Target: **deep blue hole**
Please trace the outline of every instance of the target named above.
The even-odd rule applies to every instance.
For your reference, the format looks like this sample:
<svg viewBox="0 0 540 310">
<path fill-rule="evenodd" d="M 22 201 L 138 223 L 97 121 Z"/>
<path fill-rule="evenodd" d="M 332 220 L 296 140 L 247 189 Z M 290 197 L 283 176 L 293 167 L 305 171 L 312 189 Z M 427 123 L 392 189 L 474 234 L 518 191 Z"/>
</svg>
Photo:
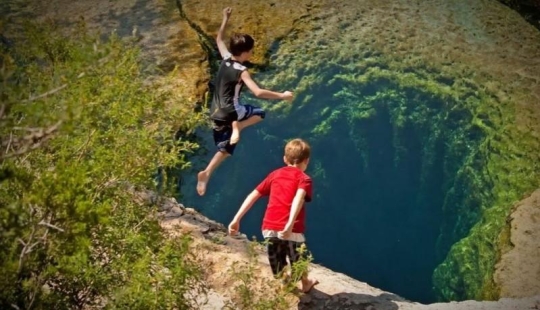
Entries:
<svg viewBox="0 0 540 310">
<path fill-rule="evenodd" d="M 405 100 L 412 109 L 419 105 L 428 107 L 421 120 L 405 122 L 397 128 L 391 114 L 394 99 L 382 98 L 373 105 L 377 113 L 368 118 L 350 121 L 345 111 L 331 126 L 331 130 L 326 134 L 316 136 L 310 132 L 325 116 L 320 115 L 324 107 L 339 108 L 340 102 L 332 94 L 340 90 L 340 85 L 333 85 L 333 89 L 313 93 L 314 103 L 294 110 L 286 118 L 270 114 L 263 123 L 246 130 L 234 156 L 218 169 L 209 184 L 207 197 L 201 198 L 194 195 L 194 178 L 183 186 L 183 201 L 198 208 L 207 216 L 225 224 L 229 223 L 247 194 L 272 170 L 282 166 L 283 146 L 287 139 L 298 137 L 307 139 L 312 146 L 312 160 L 307 171 L 314 179 L 314 200 L 307 205 L 307 242 L 316 262 L 374 286 L 412 300 L 427 303 L 436 301 L 432 280 L 433 270 L 441 263 L 449 248 L 460 236 L 441 236 L 444 218 L 443 204 L 458 169 L 470 148 L 482 138 L 478 132 L 465 132 L 462 123 L 470 120 L 470 112 L 454 108 L 445 118 L 437 117 L 444 112 L 445 102 L 440 99 L 406 90 L 401 91 L 401 97 L 394 100 Z M 261 237 L 260 226 L 267 200 L 262 198 L 242 220 L 241 231 L 250 236 Z M 364 87 L 362 94 L 368 96 L 392 90 L 391 82 L 383 81 Z M 457 197 L 467 197 L 467 187 L 452 190 Z M 462 137 L 462 150 L 451 145 L 456 136 Z M 451 228 L 455 218 L 445 225 Z M 209 153 L 214 152 L 209 141 Z M 357 100 L 365 100 L 361 95 Z"/>
</svg>

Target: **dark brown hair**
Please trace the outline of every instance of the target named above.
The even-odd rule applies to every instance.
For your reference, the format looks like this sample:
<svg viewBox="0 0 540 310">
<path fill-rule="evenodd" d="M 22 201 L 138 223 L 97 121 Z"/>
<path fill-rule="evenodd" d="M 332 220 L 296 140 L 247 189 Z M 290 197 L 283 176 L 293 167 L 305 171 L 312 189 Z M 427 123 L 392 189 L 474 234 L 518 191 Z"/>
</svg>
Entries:
<svg viewBox="0 0 540 310">
<path fill-rule="evenodd" d="M 305 141 L 297 138 L 290 141 L 286 144 L 285 149 L 285 159 L 287 163 L 293 165 L 301 163 L 308 159 L 310 156 L 311 149 L 309 144 Z"/>
<path fill-rule="evenodd" d="M 244 52 L 248 52 L 253 49 L 254 45 L 254 40 L 250 35 L 241 33 L 235 33 L 231 36 L 229 45 L 230 51 L 234 56 L 239 56 Z"/>
</svg>

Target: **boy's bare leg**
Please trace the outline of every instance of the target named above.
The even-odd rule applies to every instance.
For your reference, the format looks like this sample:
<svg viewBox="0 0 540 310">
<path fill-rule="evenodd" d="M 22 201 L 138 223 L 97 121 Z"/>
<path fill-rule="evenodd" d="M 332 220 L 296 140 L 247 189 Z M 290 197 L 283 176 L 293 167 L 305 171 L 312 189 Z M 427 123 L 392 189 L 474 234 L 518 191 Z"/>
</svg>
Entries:
<svg viewBox="0 0 540 310">
<path fill-rule="evenodd" d="M 226 152 L 218 151 L 213 157 L 209 163 L 205 170 L 199 172 L 198 174 L 197 191 L 200 196 L 204 195 L 206 191 L 206 187 L 209 179 L 214 170 L 230 155 Z"/>
<path fill-rule="evenodd" d="M 230 144 L 233 145 L 239 142 L 240 138 L 240 130 L 241 132 L 240 126 L 238 121 L 233 121 L 232 124 L 232 132 L 230 140 Z"/>
<path fill-rule="evenodd" d="M 259 123 L 263 119 L 258 115 L 256 115 L 251 117 L 246 120 L 239 122 L 233 122 L 232 127 L 233 131 L 231 137 L 230 144 L 235 144 L 239 142 L 240 138 L 240 132 L 244 129 L 255 124 Z"/>
<path fill-rule="evenodd" d="M 246 120 L 239 122 L 239 129 L 242 130 L 248 127 L 256 124 L 263 120 L 259 115 L 254 115 Z"/>
<path fill-rule="evenodd" d="M 306 273 L 302 276 L 301 283 L 302 288 L 301 289 L 303 293 L 308 293 L 315 285 L 319 284 L 319 281 L 315 279 L 311 279 L 309 278 L 307 273 Z"/>
</svg>

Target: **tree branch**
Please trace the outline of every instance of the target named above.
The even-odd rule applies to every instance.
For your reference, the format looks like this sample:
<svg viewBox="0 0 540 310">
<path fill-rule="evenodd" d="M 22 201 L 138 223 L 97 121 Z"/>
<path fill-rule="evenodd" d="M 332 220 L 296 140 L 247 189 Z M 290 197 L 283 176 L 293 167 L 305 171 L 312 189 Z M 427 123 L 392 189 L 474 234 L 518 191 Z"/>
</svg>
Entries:
<svg viewBox="0 0 540 310">
<path fill-rule="evenodd" d="M 24 262 L 24 258 L 27 253 L 28 247 L 28 245 L 32 242 L 34 237 L 35 231 L 36 226 L 32 226 L 32 231 L 28 240 L 25 244 L 23 241 L 24 246 L 20 254 L 19 259 L 19 263 L 17 271 L 17 274 L 20 274 Z"/>
<path fill-rule="evenodd" d="M 43 128 L 33 129 L 29 128 L 28 131 L 32 131 L 34 132 L 21 138 L 14 138 L 13 140 L 11 134 L 8 143 L 8 147 L 3 154 L 0 155 L 0 159 L 6 159 L 8 158 L 22 155 L 41 146 L 45 141 L 51 138 L 53 133 L 57 131 L 60 126 L 63 122 L 59 120 L 57 123 L 47 128 Z M 9 154 L 9 147 L 16 148 L 17 150 Z M 4 145 L 7 143 L 1 143 Z"/>
<path fill-rule="evenodd" d="M 46 222 L 43 220 L 39 222 L 38 225 L 47 226 L 45 227 L 51 228 L 57 230 L 61 232 L 65 232 L 64 231 L 63 229 L 59 227 Z"/>
<path fill-rule="evenodd" d="M 25 248 L 26 244 L 21 238 L 17 238 L 17 239 Z"/>
<path fill-rule="evenodd" d="M 2 147 L 7 145 L 7 147 L 3 154 L 0 153 L 0 160 L 22 155 L 41 146 L 44 141 L 50 138 L 50 135 L 55 132 L 62 123 L 62 120 L 53 125 L 53 126 L 46 128 L 13 127 L 12 130 L 20 130 L 30 132 L 30 134 L 21 138 L 13 137 L 13 133 L 10 133 L 10 138 L 8 142 L 2 141 L 4 139 L 0 139 L 0 143 Z M 55 94 L 68 87 L 69 83 L 66 83 L 58 87 L 36 96 L 32 96 L 27 99 L 22 101 L 24 103 L 28 103 Z M 9 117 L 6 114 L 6 104 L 2 104 L 0 107 L 0 121 L 5 120 Z M 85 72 L 80 72 L 75 79 L 79 79 L 85 76 Z M 10 153 L 10 147 L 17 151 L 15 151 Z M 19 121 L 22 121 L 22 117 Z"/>
<path fill-rule="evenodd" d="M 80 161 L 82 157 L 85 152 L 84 152 L 88 145 L 92 137 L 95 133 L 98 130 L 94 129 L 88 136 L 87 140 L 85 142 L 75 153 L 79 153 L 77 160 Z"/>
<path fill-rule="evenodd" d="M 9 150 L 13 139 L 13 135 L 14 134 L 10 133 L 10 137 L 6 147 L 5 154 L 9 153 Z"/>
<path fill-rule="evenodd" d="M 66 83 L 56 88 L 46 92 L 40 95 L 31 97 L 28 99 L 22 101 L 25 103 L 26 103 L 34 101 L 48 96 L 56 93 L 64 89 L 69 85 Z M 81 72 L 77 77 L 77 79 L 79 79 L 85 76 L 85 72 Z"/>
<path fill-rule="evenodd" d="M 68 84 L 63 84 L 61 86 L 44 93 L 40 95 L 32 97 L 26 100 L 23 100 L 23 103 L 26 103 L 34 101 L 48 96 L 56 93 L 62 90 L 68 86 Z"/>
</svg>

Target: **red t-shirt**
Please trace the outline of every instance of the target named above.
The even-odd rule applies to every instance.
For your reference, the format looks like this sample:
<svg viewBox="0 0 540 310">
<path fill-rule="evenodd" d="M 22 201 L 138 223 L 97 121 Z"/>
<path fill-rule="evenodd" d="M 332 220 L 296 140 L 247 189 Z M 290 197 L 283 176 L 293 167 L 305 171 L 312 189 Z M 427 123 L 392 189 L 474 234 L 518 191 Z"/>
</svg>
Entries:
<svg viewBox="0 0 540 310">
<path fill-rule="evenodd" d="M 295 167 L 287 166 L 276 170 L 271 173 L 257 186 L 256 190 L 263 196 L 269 196 L 269 200 L 263 221 L 262 229 L 273 230 L 279 231 L 283 230 L 289 219 L 292 203 L 298 189 L 303 189 L 306 191 L 305 202 L 311 201 L 312 195 L 312 181 L 310 177 L 301 170 Z M 304 233 L 305 227 L 305 210 L 303 205 L 293 225 L 293 232 L 298 233 Z"/>
</svg>

